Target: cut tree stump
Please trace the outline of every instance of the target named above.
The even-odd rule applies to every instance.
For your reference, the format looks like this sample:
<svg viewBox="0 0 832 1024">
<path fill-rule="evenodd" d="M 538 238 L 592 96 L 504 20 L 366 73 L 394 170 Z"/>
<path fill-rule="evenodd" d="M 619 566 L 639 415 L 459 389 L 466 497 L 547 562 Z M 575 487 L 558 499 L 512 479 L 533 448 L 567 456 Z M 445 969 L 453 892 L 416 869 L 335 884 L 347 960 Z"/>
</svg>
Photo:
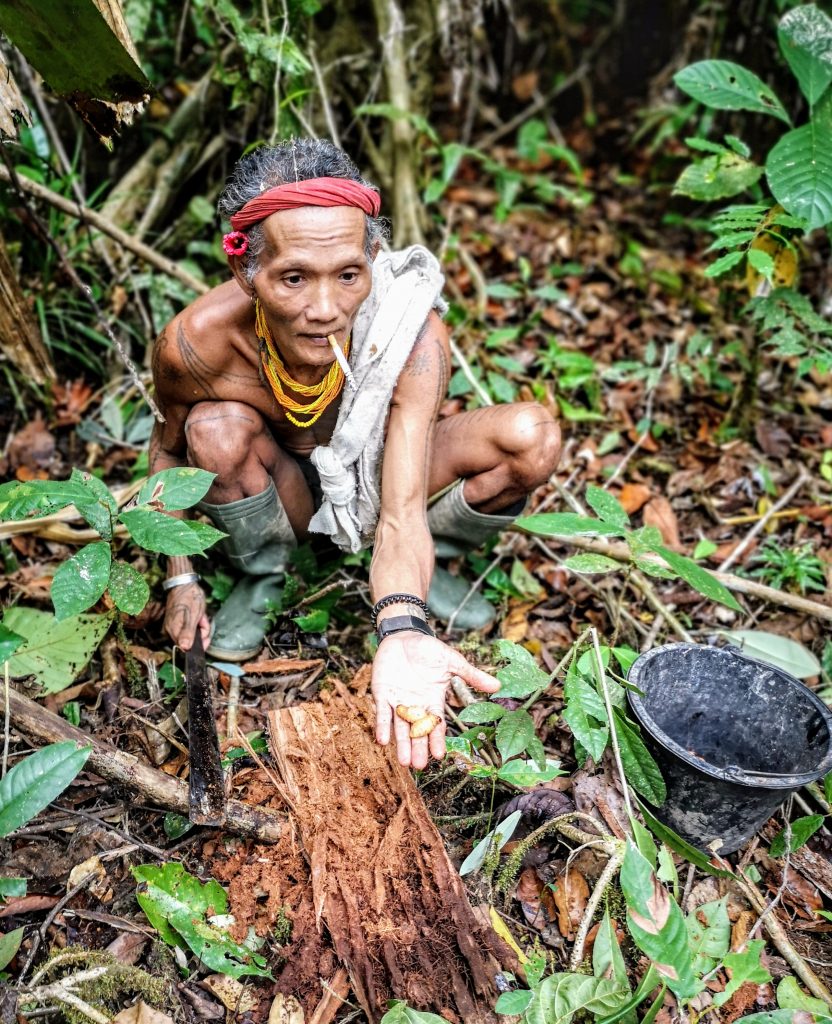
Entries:
<svg viewBox="0 0 832 1024">
<path fill-rule="evenodd" d="M 470 905 L 463 886 L 408 770 L 396 763 L 393 744 L 382 749 L 373 740 L 373 717 L 368 700 L 350 698 L 348 702 L 310 703 L 269 713 L 269 740 L 278 770 L 280 794 L 295 820 L 310 867 L 314 907 L 319 930 L 326 926 L 335 952 L 347 970 L 354 995 L 372 1022 L 380 1020 L 391 998 L 406 1000 L 411 1006 L 469 1024 L 494 1020 L 495 976 L 501 969 L 517 970 L 516 957 Z"/>
</svg>

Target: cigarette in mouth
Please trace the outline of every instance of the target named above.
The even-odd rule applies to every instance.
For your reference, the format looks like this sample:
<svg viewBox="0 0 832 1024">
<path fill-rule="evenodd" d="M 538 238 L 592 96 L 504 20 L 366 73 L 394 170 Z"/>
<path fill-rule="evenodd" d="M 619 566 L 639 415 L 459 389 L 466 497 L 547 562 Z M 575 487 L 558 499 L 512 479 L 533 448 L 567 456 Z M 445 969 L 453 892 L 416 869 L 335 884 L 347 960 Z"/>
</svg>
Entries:
<svg viewBox="0 0 832 1024">
<path fill-rule="evenodd" d="M 334 335 L 327 335 L 327 339 L 331 347 L 336 360 L 344 373 L 348 385 L 352 391 L 357 391 L 357 385 L 354 376 L 347 360 Z"/>
</svg>

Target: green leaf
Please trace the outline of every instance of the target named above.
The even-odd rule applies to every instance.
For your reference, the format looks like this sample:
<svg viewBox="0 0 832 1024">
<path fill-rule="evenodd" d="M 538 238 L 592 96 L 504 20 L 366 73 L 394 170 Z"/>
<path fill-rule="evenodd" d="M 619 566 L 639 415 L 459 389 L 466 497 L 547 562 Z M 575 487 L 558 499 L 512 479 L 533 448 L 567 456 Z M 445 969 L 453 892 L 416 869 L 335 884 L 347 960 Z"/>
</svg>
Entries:
<svg viewBox="0 0 832 1024">
<path fill-rule="evenodd" d="M 731 928 L 727 910 L 727 896 L 719 900 L 703 904 L 687 915 L 686 921 L 690 942 L 694 972 L 701 975 L 706 973 L 712 969 L 715 961 L 720 961 L 729 952 Z"/>
<path fill-rule="evenodd" d="M 446 1019 L 430 1012 L 417 1010 L 409 1006 L 405 1000 L 390 1000 L 388 1004 L 390 1008 L 381 1019 L 380 1024 L 448 1024 Z"/>
<path fill-rule="evenodd" d="M 599 925 L 592 951 L 593 975 L 597 978 L 604 978 L 612 980 L 623 990 L 630 992 L 629 978 L 626 966 L 608 909 L 605 909 L 604 915 Z M 636 1018 L 633 1011 L 622 1018 L 630 1024 L 635 1024 Z"/>
<path fill-rule="evenodd" d="M 832 81 L 832 20 L 814 4 L 803 4 L 785 13 L 778 26 L 778 38 L 781 51 L 798 81 L 802 92 L 811 107 L 818 101 Z"/>
<path fill-rule="evenodd" d="M 666 798 L 666 787 L 657 764 L 634 727 L 628 723 L 619 709 L 614 709 L 616 728 L 622 762 L 627 779 L 636 791 L 655 806 L 661 806 Z"/>
<path fill-rule="evenodd" d="M 136 509 L 126 512 L 122 512 L 119 517 L 136 543 L 147 550 L 168 555 L 189 555 L 202 553 L 226 535 L 208 524 L 173 518 L 165 514 L 148 509 Z"/>
<path fill-rule="evenodd" d="M 509 815 L 477 843 L 471 852 L 461 865 L 459 871 L 460 877 L 479 870 L 492 848 L 500 851 L 513 834 L 522 816 L 522 810 L 518 810 Z"/>
<path fill-rule="evenodd" d="M 828 117 L 817 116 L 812 121 L 783 135 L 769 152 L 766 162 L 766 174 L 772 193 L 787 212 L 806 219 L 808 232 L 828 224 L 832 218 L 832 149 L 829 145 L 830 121 Z"/>
<path fill-rule="evenodd" d="M 824 815 L 817 814 L 799 818 L 791 822 L 790 828 L 791 836 L 787 844 L 787 833 L 785 829 L 776 835 L 770 845 L 769 852 L 772 857 L 781 857 L 787 852 L 792 853 L 804 845 L 818 830 L 824 823 Z"/>
<path fill-rule="evenodd" d="M 649 807 L 637 798 L 639 806 L 646 823 L 655 836 L 674 851 L 701 870 L 716 877 L 732 878 L 732 872 L 714 867 L 703 852 L 694 847 L 653 815 Z"/>
<path fill-rule="evenodd" d="M 721 635 L 751 657 L 766 662 L 786 671 L 801 680 L 821 674 L 821 666 L 814 654 L 803 645 L 787 637 L 761 630 L 736 630 L 732 631 L 721 631 Z"/>
<path fill-rule="evenodd" d="M 789 124 L 790 119 L 776 95 L 756 74 L 733 62 L 721 60 L 704 60 L 688 66 L 674 76 L 674 82 L 681 90 L 705 105 L 716 109 L 743 110 L 770 114 Z"/>
<path fill-rule="evenodd" d="M 569 1024 L 576 1013 L 582 1011 L 595 1017 L 613 1012 L 629 998 L 629 989 L 623 987 L 613 979 L 598 978 L 574 973 L 551 974 L 541 982 L 536 998 L 526 1011 L 526 1021 L 530 1024 Z"/>
<path fill-rule="evenodd" d="M 501 684 L 501 688 L 497 695 L 502 698 L 520 699 L 528 696 L 547 685 L 550 677 L 541 670 L 528 650 L 521 646 L 505 640 L 498 640 L 495 645 L 498 656 L 509 660 L 509 664 L 497 670 L 496 675 Z"/>
<path fill-rule="evenodd" d="M 20 877 L 0 877 L 0 900 L 4 900 L 9 898 L 18 897 L 26 895 L 28 882 L 26 878 Z"/>
<path fill-rule="evenodd" d="M 109 541 L 99 541 L 87 545 L 60 565 L 53 578 L 51 589 L 51 594 L 57 620 L 61 621 L 85 611 L 97 602 L 106 588 L 110 573 L 111 551 Z"/>
<path fill-rule="evenodd" d="M 496 1002 L 494 1008 L 496 1013 L 506 1015 L 520 1015 L 526 1010 L 533 998 L 534 994 L 529 990 L 516 990 L 514 991 L 501 993 Z"/>
<path fill-rule="evenodd" d="M 503 764 L 497 772 L 497 778 L 521 787 L 531 787 L 551 780 L 564 774 L 557 764 L 550 762 L 545 768 L 541 769 L 532 760 L 514 759 Z"/>
<path fill-rule="evenodd" d="M 724 1005 L 746 982 L 752 982 L 759 985 L 771 981 L 771 976 L 769 972 L 759 961 L 765 944 L 765 940 L 754 940 L 748 942 L 747 947 L 743 953 L 730 953 L 725 956 L 723 964 L 730 972 L 730 978 L 724 990 L 714 994 L 714 1004 L 718 1006 Z"/>
<path fill-rule="evenodd" d="M 507 712 L 499 721 L 496 729 L 495 742 L 498 750 L 504 762 L 525 750 L 530 739 L 534 737 L 535 733 L 534 721 L 529 713 L 522 709 Z"/>
<path fill-rule="evenodd" d="M 704 538 L 698 541 L 693 553 L 693 559 L 698 560 L 706 558 L 718 550 L 718 546 L 712 541 L 706 538 Z"/>
<path fill-rule="evenodd" d="M 624 529 L 596 519 L 571 513 L 549 513 L 518 518 L 514 525 L 531 533 L 546 536 L 564 536 L 587 535 L 624 536 Z"/>
<path fill-rule="evenodd" d="M 505 709 L 500 705 L 487 701 L 478 701 L 469 705 L 462 710 L 459 715 L 460 720 L 466 723 L 477 724 L 483 724 L 497 721 L 505 715 Z"/>
<path fill-rule="evenodd" d="M 586 501 L 601 520 L 616 527 L 624 529 L 628 528 L 630 524 L 629 516 L 619 501 L 611 493 L 591 484 L 586 491 Z"/>
<path fill-rule="evenodd" d="M 20 647 L 9 661 L 9 671 L 14 678 L 34 675 L 42 686 L 44 693 L 57 693 L 70 685 L 85 666 L 108 630 L 112 618 L 108 615 L 99 614 L 74 616 L 59 622 L 49 613 L 16 605 L 7 611 L 3 623 L 26 638 L 26 643 Z"/>
<path fill-rule="evenodd" d="M 763 176 L 764 168 L 735 153 L 726 151 L 721 156 L 709 156 L 686 167 L 677 180 L 673 189 L 673 194 L 686 196 L 703 201 L 710 201 L 738 195 L 756 183 Z"/>
<path fill-rule="evenodd" d="M 515 559 L 512 564 L 510 575 L 510 582 L 522 596 L 531 599 L 539 599 L 545 595 L 545 590 L 529 571 L 520 559 Z"/>
<path fill-rule="evenodd" d="M 202 499 L 208 491 L 216 475 L 201 469 L 188 467 L 178 467 L 157 472 L 145 482 L 137 498 L 137 504 L 150 506 L 157 511 L 175 511 L 189 509 Z"/>
<path fill-rule="evenodd" d="M 577 740 L 593 760 L 598 764 L 610 738 L 605 705 L 592 684 L 576 672 L 570 671 L 567 675 L 564 685 L 565 708 L 562 715 Z"/>
<path fill-rule="evenodd" d="M 0 485 L 0 521 L 19 521 L 32 518 L 38 518 L 64 508 L 80 499 L 82 501 L 87 498 L 87 492 L 74 481 L 50 481 L 35 480 L 26 482 L 12 481 Z"/>
<path fill-rule="evenodd" d="M 741 607 L 728 589 L 707 570 L 697 564 L 690 559 L 661 545 L 655 545 L 651 547 L 653 552 L 660 555 L 672 570 L 693 588 L 706 597 L 723 604 L 737 611 L 742 611 Z"/>
<path fill-rule="evenodd" d="M 703 989 L 702 982 L 694 975 L 686 925 L 680 908 L 655 877 L 649 863 L 628 839 L 620 876 L 621 885 L 627 904 L 627 921 L 630 932 L 636 944 L 647 956 L 678 998 L 690 999 Z"/>
<path fill-rule="evenodd" d="M 22 926 L 5 934 L 0 937 L 0 970 L 4 970 L 14 958 L 16 956 L 24 934 L 25 928 Z"/>
<path fill-rule="evenodd" d="M 781 980 L 776 989 L 777 1006 L 784 1010 L 799 1010 L 818 1015 L 822 1018 L 830 1018 L 830 1009 L 824 1001 L 804 993 L 793 976 L 787 976 Z"/>
<path fill-rule="evenodd" d="M 764 277 L 770 282 L 772 281 L 775 268 L 774 261 L 770 254 L 761 249 L 750 248 L 747 253 L 748 262 L 755 271 Z"/>
<path fill-rule="evenodd" d="M 435 144 L 439 144 L 439 138 L 424 116 L 406 109 L 398 107 L 390 103 L 380 102 L 363 104 L 356 108 L 354 112 L 355 115 L 370 115 L 380 117 L 394 121 L 399 120 L 405 120 L 414 126 L 418 131 L 423 133 Z"/>
<path fill-rule="evenodd" d="M 588 553 L 571 556 L 565 560 L 564 565 L 573 572 L 589 574 L 606 573 L 620 570 L 624 567 L 622 562 L 602 554 Z"/>
<path fill-rule="evenodd" d="M 790 1008 L 752 1014 L 740 1018 L 737 1024 L 806 1024 L 805 1013 Z M 830 1019 L 829 1013 L 827 1008 L 825 1015 L 819 1018 L 823 1023 Z"/>
<path fill-rule="evenodd" d="M 92 528 L 96 530 L 104 540 L 110 541 L 113 537 L 113 524 L 118 514 L 118 506 L 114 497 L 104 483 L 92 474 L 73 469 L 70 481 L 82 488 L 82 493 L 74 502 L 78 511 Z"/>
<path fill-rule="evenodd" d="M 143 576 L 133 566 L 121 561 L 115 561 L 111 567 L 108 585 L 109 592 L 117 608 L 129 615 L 138 615 L 144 608 L 150 596 L 149 586 Z"/>
<path fill-rule="evenodd" d="M 0 664 L 8 660 L 21 644 L 25 642 L 25 638 L 9 629 L 4 623 L 0 623 Z"/>
<path fill-rule="evenodd" d="M 297 616 L 292 619 L 303 632 L 314 633 L 324 632 L 329 625 L 330 617 L 329 610 L 325 608 L 313 608 L 306 614 Z"/>
<path fill-rule="evenodd" d="M 732 251 L 716 260 L 705 269 L 704 273 L 706 277 L 715 277 L 720 275 L 735 267 L 745 258 L 745 251 Z"/>
<path fill-rule="evenodd" d="M 142 864 L 131 870 L 138 883 L 137 900 L 153 926 L 169 945 L 186 944 L 206 967 L 235 978 L 247 975 L 271 977 L 263 958 L 235 941 L 222 929 L 210 923 L 207 915 L 218 916 L 227 912 L 227 898 L 224 890 L 214 879 L 202 885 L 198 879 L 186 872 L 181 864 L 171 862 L 159 866 Z"/>
<path fill-rule="evenodd" d="M 73 740 L 49 745 L 26 757 L 15 765 L 0 781 L 0 837 L 6 836 L 24 825 L 62 793 L 82 769 L 91 751 L 91 746 L 79 748 Z"/>
</svg>

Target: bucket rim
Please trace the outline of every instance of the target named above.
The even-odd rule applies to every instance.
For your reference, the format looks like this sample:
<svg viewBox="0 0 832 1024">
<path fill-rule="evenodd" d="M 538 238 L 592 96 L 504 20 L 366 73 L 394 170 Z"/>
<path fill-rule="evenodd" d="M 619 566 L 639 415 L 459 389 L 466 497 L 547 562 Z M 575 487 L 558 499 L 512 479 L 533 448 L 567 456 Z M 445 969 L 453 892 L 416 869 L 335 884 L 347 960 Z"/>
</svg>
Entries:
<svg viewBox="0 0 832 1024">
<path fill-rule="evenodd" d="M 825 722 L 828 738 L 827 751 L 814 770 L 784 775 L 761 775 L 738 768 L 723 769 L 693 755 L 659 728 L 644 706 L 643 698 L 631 689 L 627 689 L 628 703 L 639 723 L 656 743 L 696 770 L 720 781 L 757 789 L 777 789 L 792 790 L 815 781 L 832 770 L 832 711 L 808 686 L 782 668 L 745 654 L 741 649 L 733 646 L 719 647 L 688 642 L 663 644 L 641 654 L 631 666 L 627 676 L 628 683 L 645 690 L 640 684 L 640 677 L 645 666 L 655 657 L 670 651 L 686 650 L 708 652 L 708 656 L 741 658 L 768 671 L 774 671 L 787 678 L 803 689 Z"/>
</svg>

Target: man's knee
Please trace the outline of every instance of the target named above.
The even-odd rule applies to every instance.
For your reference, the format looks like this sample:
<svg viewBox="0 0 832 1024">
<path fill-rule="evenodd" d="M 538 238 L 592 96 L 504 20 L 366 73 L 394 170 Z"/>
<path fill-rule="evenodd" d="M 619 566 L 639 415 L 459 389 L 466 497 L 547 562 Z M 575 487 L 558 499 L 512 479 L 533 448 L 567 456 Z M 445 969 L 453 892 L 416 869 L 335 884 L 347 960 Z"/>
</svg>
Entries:
<svg viewBox="0 0 832 1024">
<path fill-rule="evenodd" d="M 501 444 L 506 452 L 515 482 L 529 492 L 546 482 L 557 467 L 561 449 L 561 434 L 559 425 L 549 411 L 537 402 L 517 403 L 505 434 L 501 439 Z"/>
<path fill-rule="evenodd" d="M 258 412 L 244 403 L 225 401 L 199 403 L 192 408 L 185 423 L 185 429 L 189 460 L 192 465 L 215 472 L 225 471 L 240 466 L 249 458 L 253 441 L 263 431 L 263 420 Z"/>
</svg>

